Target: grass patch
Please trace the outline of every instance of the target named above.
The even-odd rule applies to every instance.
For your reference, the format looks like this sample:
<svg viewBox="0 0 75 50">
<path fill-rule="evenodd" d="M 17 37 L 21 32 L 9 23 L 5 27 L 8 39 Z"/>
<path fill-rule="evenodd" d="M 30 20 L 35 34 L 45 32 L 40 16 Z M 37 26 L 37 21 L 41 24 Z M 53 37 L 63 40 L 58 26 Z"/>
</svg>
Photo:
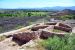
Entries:
<svg viewBox="0 0 75 50">
<path fill-rule="evenodd" d="M 44 40 L 40 43 L 42 47 L 43 46 L 46 50 L 75 50 L 75 36 L 73 35 L 69 36 L 69 35 L 64 36 L 66 37 L 60 38 L 56 36 L 55 36 L 52 38 L 50 38 L 46 40 Z"/>
<path fill-rule="evenodd" d="M 63 33 L 68 33 L 66 32 L 61 30 L 55 29 L 53 29 L 53 32 L 61 33 L 65 32 Z"/>
<path fill-rule="evenodd" d="M 0 36 L 0 42 L 6 39 L 6 36 L 4 35 L 2 36 Z"/>
</svg>

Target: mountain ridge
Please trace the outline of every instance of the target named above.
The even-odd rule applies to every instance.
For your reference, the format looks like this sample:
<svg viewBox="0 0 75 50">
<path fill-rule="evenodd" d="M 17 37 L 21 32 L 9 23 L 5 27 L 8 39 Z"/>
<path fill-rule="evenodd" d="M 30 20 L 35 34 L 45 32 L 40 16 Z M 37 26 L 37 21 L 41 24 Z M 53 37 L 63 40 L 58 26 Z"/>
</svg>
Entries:
<svg viewBox="0 0 75 50">
<path fill-rule="evenodd" d="M 61 10 L 68 9 L 75 10 L 75 6 L 65 7 L 59 6 L 56 6 L 52 7 L 47 7 L 35 8 L 0 8 L 1 9 L 30 9 L 41 10 L 50 10 L 48 9 L 57 10 Z"/>
</svg>

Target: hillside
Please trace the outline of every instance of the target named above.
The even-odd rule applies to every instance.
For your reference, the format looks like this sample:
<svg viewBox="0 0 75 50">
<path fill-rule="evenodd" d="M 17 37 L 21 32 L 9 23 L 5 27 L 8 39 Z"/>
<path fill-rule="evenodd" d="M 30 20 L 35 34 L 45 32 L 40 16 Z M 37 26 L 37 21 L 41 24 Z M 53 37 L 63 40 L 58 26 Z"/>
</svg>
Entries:
<svg viewBox="0 0 75 50">
<path fill-rule="evenodd" d="M 66 21 L 67 18 L 74 19 L 75 19 L 75 17 L 73 16 L 75 16 L 74 13 L 75 15 L 75 11 L 73 10 L 67 9 L 60 11 L 47 11 L 49 12 L 45 11 L 41 12 L 42 11 L 34 11 L 36 10 L 32 11 L 34 10 L 29 11 L 31 10 L 28 11 L 24 9 L 21 10 L 21 9 L 16 10 L 18 9 L 7 9 L 9 10 L 5 9 L 6 10 L 2 9 L 4 10 L 0 10 L 0 27 L 1 31 L 0 29 L 1 34 L 3 32 L 5 32 L 16 29 L 26 26 L 30 25 L 31 24 L 43 22 L 47 22 L 50 21 L 51 18 L 54 18 L 59 20 L 60 19 L 64 20 L 65 19 Z M 7 26 L 7 27 L 6 28 L 6 26 Z"/>
<path fill-rule="evenodd" d="M 48 49 L 49 50 L 53 48 L 54 47 L 55 47 L 55 49 L 53 50 L 59 49 L 61 49 L 61 48 L 66 50 L 68 46 L 69 47 L 73 46 L 74 48 L 74 43 L 73 43 L 74 41 L 73 40 L 74 38 L 75 36 L 73 36 L 75 32 L 75 17 L 74 19 L 75 15 L 74 17 L 75 12 L 74 10 L 66 9 L 62 11 L 58 11 L 42 12 L 26 12 L 25 10 L 25 12 L 22 10 L 18 11 L 8 10 L 10 11 L 6 10 L 8 11 L 3 10 L 5 11 L 0 11 L 0 33 L 1 31 L 0 36 L 0 49 L 3 50 L 44 50 Z M 71 18 L 67 20 L 66 20 L 67 19 L 65 18 Z M 54 20 L 50 20 L 52 19 L 54 18 Z M 51 48 L 49 47 L 51 44 Z M 56 47 L 55 46 L 58 46 L 58 48 Z M 66 48 L 64 47 L 63 46 L 66 46 Z M 60 17 L 65 17 L 63 18 Z M 70 43 L 67 42 L 69 41 Z M 64 20 L 62 19 L 66 19 Z M 72 38 L 73 38 L 72 40 L 71 38 Z M 74 49 L 73 47 L 72 49 Z M 67 17 L 66 16 L 67 14 Z M 3 32 L 5 33 L 2 33 Z M 64 42 L 64 45 L 63 44 Z"/>
<path fill-rule="evenodd" d="M 42 48 L 41 44 L 40 47 L 38 43 L 45 39 L 49 39 L 47 38 L 51 37 L 55 35 L 59 37 L 63 37 L 65 34 L 65 33 L 69 34 L 71 31 L 72 30 L 70 26 L 60 23 L 53 23 L 47 22 L 49 23 L 42 23 L 36 24 L 26 27 L 16 30 L 12 31 L 5 33 L 7 32 L 0 34 L 0 36 L 5 36 L 6 38 L 0 42 L 0 49 L 3 50 L 11 50 L 9 49 L 14 50 L 18 50 L 22 49 L 26 50 L 24 49 L 29 50 L 36 50 L 34 49 L 39 50 L 44 50 L 46 49 Z M 65 29 L 66 30 L 63 29 L 64 27 Z M 53 31 L 53 29 L 54 29 L 54 30 Z M 55 31 L 55 29 L 56 29 L 56 30 Z M 17 41 L 16 42 L 16 40 L 17 40 Z"/>
</svg>

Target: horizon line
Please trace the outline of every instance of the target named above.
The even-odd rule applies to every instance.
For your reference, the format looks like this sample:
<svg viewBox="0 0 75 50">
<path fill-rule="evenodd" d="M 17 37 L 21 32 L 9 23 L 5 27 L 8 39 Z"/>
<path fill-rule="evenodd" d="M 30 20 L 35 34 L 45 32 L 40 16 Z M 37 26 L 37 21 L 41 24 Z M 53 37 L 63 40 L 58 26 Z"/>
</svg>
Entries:
<svg viewBox="0 0 75 50">
<path fill-rule="evenodd" d="M 73 6 L 49 6 L 47 7 L 23 7 L 19 8 L 21 7 L 15 8 L 0 8 L 1 9 L 24 9 L 31 8 L 29 9 L 33 8 L 31 9 L 36 8 L 46 8 L 57 7 L 75 7 Z"/>
</svg>

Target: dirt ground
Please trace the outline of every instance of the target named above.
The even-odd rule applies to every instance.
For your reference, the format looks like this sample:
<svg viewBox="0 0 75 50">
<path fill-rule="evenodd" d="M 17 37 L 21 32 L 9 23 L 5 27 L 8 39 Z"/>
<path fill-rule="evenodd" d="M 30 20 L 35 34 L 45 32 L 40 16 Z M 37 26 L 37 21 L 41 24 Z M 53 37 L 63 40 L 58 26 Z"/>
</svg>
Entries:
<svg viewBox="0 0 75 50">
<path fill-rule="evenodd" d="M 31 40 L 31 41 L 21 46 L 20 46 L 16 43 L 13 41 L 12 42 L 12 37 L 11 37 L 9 38 L 8 38 L 0 42 L 0 50 L 45 50 L 40 46 L 38 45 L 36 41 L 35 42 Z"/>
</svg>

